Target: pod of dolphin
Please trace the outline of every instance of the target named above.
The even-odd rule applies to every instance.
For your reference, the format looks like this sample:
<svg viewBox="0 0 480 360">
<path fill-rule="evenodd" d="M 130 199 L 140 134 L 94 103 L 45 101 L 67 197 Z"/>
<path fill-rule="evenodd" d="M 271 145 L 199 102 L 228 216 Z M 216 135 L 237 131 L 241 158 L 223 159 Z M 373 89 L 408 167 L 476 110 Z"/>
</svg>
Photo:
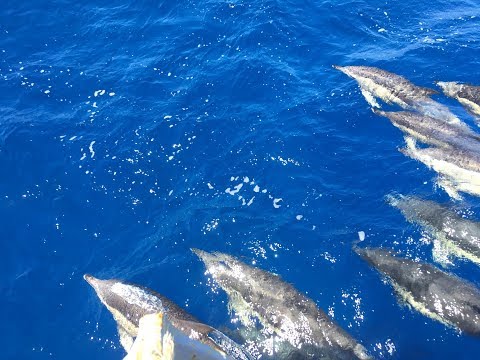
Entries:
<svg viewBox="0 0 480 360">
<path fill-rule="evenodd" d="M 344 330 L 310 299 L 277 275 L 247 264 L 228 254 L 191 249 L 205 265 L 206 272 L 228 297 L 228 306 L 236 315 L 244 330 L 237 335 L 243 339 L 240 345 L 218 330 L 201 322 L 166 297 L 142 286 L 115 279 L 100 280 L 90 275 L 83 276 L 116 321 L 121 344 L 127 353 L 125 359 L 150 359 L 163 360 L 186 359 L 219 359 L 250 360 L 269 355 L 277 359 L 370 359 L 369 351 Z M 431 98 L 435 90 L 417 86 L 401 76 L 377 68 L 364 66 L 333 66 L 358 82 L 361 91 L 375 114 L 387 118 L 404 133 L 406 146 L 400 151 L 407 156 L 423 163 L 438 173 L 437 183 L 454 199 L 462 199 L 461 192 L 480 196 L 480 136 L 446 107 Z M 399 299 L 424 315 L 466 334 L 480 336 L 480 290 L 474 285 L 430 264 L 411 260 L 380 248 L 360 248 L 356 243 L 352 250 L 388 279 Z M 480 265 L 480 223 L 465 219 L 446 206 L 412 196 L 388 195 L 387 202 L 401 212 L 407 220 L 418 225 L 432 237 L 437 245 L 453 256 L 466 259 Z M 458 101 L 480 122 L 480 87 L 450 82 L 436 82 L 444 94 Z M 401 111 L 381 111 L 379 101 L 400 107 Z"/>
<path fill-rule="evenodd" d="M 476 133 L 456 116 L 444 105 L 430 98 L 436 91 L 415 85 L 403 77 L 377 68 L 364 66 L 333 66 L 357 81 L 363 95 L 372 108 L 375 114 L 386 117 L 405 134 L 406 147 L 400 150 L 404 155 L 421 162 L 438 174 L 437 184 L 441 187 L 454 199 L 461 199 L 461 192 L 476 196 L 480 196 L 480 134 Z M 480 87 L 461 84 L 453 82 L 436 82 L 446 95 L 458 100 L 476 119 L 480 116 Z M 403 111 L 381 111 L 376 109 L 382 108 L 377 99 L 383 100 L 386 104 L 399 106 Z M 427 146 L 423 147 L 418 146 L 417 141 Z"/>
</svg>

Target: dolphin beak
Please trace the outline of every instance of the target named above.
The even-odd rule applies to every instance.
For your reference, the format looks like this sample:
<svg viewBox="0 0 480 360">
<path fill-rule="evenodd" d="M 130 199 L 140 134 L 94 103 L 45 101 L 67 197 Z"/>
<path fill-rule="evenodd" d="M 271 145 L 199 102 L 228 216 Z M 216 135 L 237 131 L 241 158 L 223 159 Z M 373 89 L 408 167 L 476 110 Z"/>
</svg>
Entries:
<svg viewBox="0 0 480 360">
<path fill-rule="evenodd" d="M 210 254 L 205 251 L 199 249 L 193 248 L 191 248 L 191 251 L 196 255 L 203 261 L 206 261 L 207 258 L 211 257 L 211 254 Z"/>
<path fill-rule="evenodd" d="M 95 289 L 97 285 L 97 284 L 99 281 L 100 280 L 96 278 L 89 274 L 86 274 L 82 277 Z"/>
</svg>

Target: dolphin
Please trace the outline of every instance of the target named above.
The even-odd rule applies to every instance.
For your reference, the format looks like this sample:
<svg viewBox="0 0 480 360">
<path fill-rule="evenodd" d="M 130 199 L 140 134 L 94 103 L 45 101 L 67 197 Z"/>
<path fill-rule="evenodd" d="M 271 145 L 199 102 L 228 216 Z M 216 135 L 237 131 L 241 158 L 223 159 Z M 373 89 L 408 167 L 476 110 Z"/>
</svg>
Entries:
<svg viewBox="0 0 480 360">
<path fill-rule="evenodd" d="M 413 196 L 395 196 L 389 195 L 387 199 L 391 205 L 399 209 L 408 221 L 419 224 L 433 236 L 437 239 L 456 256 L 466 258 L 480 265 L 480 223 L 463 218 L 450 209 L 435 202 L 418 198 Z"/>
<path fill-rule="evenodd" d="M 116 279 L 100 280 L 88 274 L 84 274 L 84 279 L 92 286 L 100 300 L 112 314 L 117 324 L 121 344 L 128 353 L 131 348 L 139 332 L 140 319 L 146 315 L 160 313 L 167 317 L 169 324 L 185 334 L 185 336 L 191 337 L 201 342 L 223 356 L 224 359 L 246 360 L 251 359 L 250 355 L 240 346 L 219 331 L 198 321 L 191 315 L 167 298 L 148 288 Z"/>
<path fill-rule="evenodd" d="M 471 195 L 480 196 L 480 156 L 473 152 L 468 151 L 456 148 L 444 148 L 438 147 L 418 148 L 414 139 L 406 136 L 406 147 L 400 150 L 403 154 L 419 161 L 423 163 L 435 171 L 441 176 L 438 185 L 443 187 L 449 195 L 456 199 L 460 199 L 459 191 L 471 194 Z"/>
<path fill-rule="evenodd" d="M 405 258 L 394 256 L 387 250 L 371 248 L 359 248 L 355 246 L 354 251 L 386 277 L 390 279 L 392 285 L 398 296 L 413 308 L 426 316 L 471 335 L 480 336 L 480 292 L 477 287 L 451 274 L 444 272 L 429 264 L 415 261 Z"/>
<path fill-rule="evenodd" d="M 480 86 L 474 86 L 460 83 L 456 82 L 442 82 L 440 81 L 436 83 L 442 90 L 446 96 L 453 98 L 460 102 L 464 107 L 468 111 L 480 121 Z"/>
<path fill-rule="evenodd" d="M 335 66 L 333 67 L 341 71 L 358 82 L 362 93 L 369 104 L 373 107 L 380 108 L 380 106 L 374 99 L 378 98 L 389 104 L 395 104 L 406 110 L 415 110 L 427 115 L 443 120 L 449 123 L 463 127 L 463 123 L 445 106 L 431 99 L 432 95 L 438 92 L 429 88 L 417 86 L 401 76 L 378 68 L 366 66 Z"/>
<path fill-rule="evenodd" d="M 256 320 L 266 329 L 280 341 L 288 343 L 297 348 L 297 355 L 302 358 L 355 359 L 369 359 L 370 357 L 364 347 L 356 341 L 316 306 L 315 302 L 299 292 L 291 285 L 283 281 L 279 276 L 248 265 L 229 255 L 217 252 L 211 253 L 196 249 L 191 249 L 204 263 L 207 271 L 213 279 L 228 295 L 230 308 L 234 310 L 242 322 L 247 326 Z"/>
<path fill-rule="evenodd" d="M 376 114 L 388 118 L 392 123 L 396 127 L 406 134 L 426 144 L 444 147 L 455 147 L 480 152 L 480 135 L 474 132 L 466 125 L 462 127 L 450 124 L 436 118 L 415 112 L 405 111 L 388 112 L 375 109 L 371 110 Z"/>
</svg>

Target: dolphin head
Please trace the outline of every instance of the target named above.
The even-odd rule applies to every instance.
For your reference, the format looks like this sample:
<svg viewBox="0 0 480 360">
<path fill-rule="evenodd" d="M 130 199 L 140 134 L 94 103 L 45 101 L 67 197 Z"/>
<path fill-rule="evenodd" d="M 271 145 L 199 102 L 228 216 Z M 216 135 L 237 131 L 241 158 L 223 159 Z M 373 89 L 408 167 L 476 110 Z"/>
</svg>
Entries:
<svg viewBox="0 0 480 360">
<path fill-rule="evenodd" d="M 147 314 L 166 311 L 160 295 L 146 288 L 115 279 L 102 280 L 86 273 L 83 278 L 92 286 L 100 300 L 112 314 L 114 318 L 121 327 L 125 328 L 130 335 L 135 336 L 137 331 L 140 318 Z"/>
<path fill-rule="evenodd" d="M 455 82 L 448 82 L 438 81 L 437 80 L 436 85 L 440 87 L 446 96 L 453 97 L 455 96 L 460 89 L 461 85 L 459 83 Z"/>
<path fill-rule="evenodd" d="M 197 249 L 191 249 L 200 259 L 204 264 L 208 273 L 212 276 L 225 291 L 234 290 L 242 292 L 240 288 L 242 284 L 247 285 L 246 277 L 248 273 L 256 270 L 249 267 L 239 261 L 232 256 L 222 253 L 214 252 L 216 253 L 209 253 L 205 251 Z"/>
<path fill-rule="evenodd" d="M 371 265 L 376 268 L 381 269 L 385 264 L 390 262 L 393 257 L 389 251 L 383 249 L 377 248 L 362 248 L 355 246 L 353 249 L 356 253 Z"/>
<path fill-rule="evenodd" d="M 344 66 L 332 65 L 333 68 L 342 72 L 348 76 L 354 79 L 358 79 L 359 75 L 360 75 L 358 71 L 357 70 L 358 67 L 354 66 Z"/>
</svg>

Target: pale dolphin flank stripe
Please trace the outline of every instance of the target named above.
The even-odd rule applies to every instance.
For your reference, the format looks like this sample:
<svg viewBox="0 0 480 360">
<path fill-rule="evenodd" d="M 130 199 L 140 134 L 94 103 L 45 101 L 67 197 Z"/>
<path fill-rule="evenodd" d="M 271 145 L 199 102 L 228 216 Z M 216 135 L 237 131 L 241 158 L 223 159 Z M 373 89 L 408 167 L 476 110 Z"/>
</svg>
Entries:
<svg viewBox="0 0 480 360">
<path fill-rule="evenodd" d="M 362 248 L 354 247 L 354 251 L 381 273 L 389 278 L 394 288 L 404 301 L 423 314 L 447 325 L 453 326 L 462 331 L 471 335 L 480 336 L 480 290 L 473 285 L 453 275 L 442 271 L 432 265 L 394 256 L 389 252 L 382 249 Z"/>
<path fill-rule="evenodd" d="M 454 255 L 468 259 L 480 265 L 480 223 L 462 218 L 453 211 L 446 207 L 432 201 L 424 200 L 411 196 L 390 196 L 387 198 L 390 204 L 399 209 L 408 221 L 419 224 L 428 232 L 442 243 L 444 247 L 451 251 Z"/>
<path fill-rule="evenodd" d="M 334 68 L 341 71 L 350 77 L 356 80 L 367 101 L 374 107 L 380 107 L 373 98 L 378 98 L 389 104 L 395 104 L 406 110 L 415 110 L 427 115 L 440 119 L 448 123 L 463 127 L 465 126 L 447 107 L 431 99 L 431 95 L 437 93 L 435 90 L 417 86 L 412 83 L 403 77 L 378 68 L 365 66 L 334 66 Z"/>
<path fill-rule="evenodd" d="M 406 134 L 426 144 L 442 147 L 452 147 L 465 150 L 480 152 L 480 135 L 474 132 L 466 126 L 460 127 L 448 123 L 442 120 L 418 113 L 408 111 L 388 112 L 377 110 L 372 110 L 375 114 L 386 117 L 398 128 Z"/>
<path fill-rule="evenodd" d="M 250 355 L 240 346 L 215 329 L 199 322 L 191 315 L 167 298 L 147 288 L 115 279 L 101 280 L 87 274 L 83 277 L 94 289 L 101 301 L 112 314 L 118 326 L 121 343 L 128 353 L 133 343 L 133 339 L 138 335 L 140 319 L 149 314 L 161 313 L 167 318 L 169 323 L 188 337 L 195 336 L 195 339 L 218 352 L 226 359 L 241 360 L 247 360 L 251 359 Z"/>
<path fill-rule="evenodd" d="M 443 90 L 444 94 L 459 101 L 466 109 L 468 111 L 480 121 L 480 86 L 474 86 L 460 83 L 456 82 L 437 82 L 437 85 Z"/>
<path fill-rule="evenodd" d="M 439 147 L 421 148 L 417 148 L 415 140 L 411 137 L 405 137 L 407 147 L 400 150 L 403 154 L 421 162 L 438 173 L 441 177 L 440 186 L 444 186 L 447 191 L 452 191 L 449 195 L 458 196 L 454 192 L 460 191 L 472 194 L 480 197 L 480 156 L 473 152 L 456 148 L 443 148 Z"/>
<path fill-rule="evenodd" d="M 301 358 L 358 359 L 370 359 L 366 349 L 335 323 L 310 299 L 296 290 L 293 286 L 283 281 L 279 276 L 248 265 L 229 255 L 221 253 L 210 253 L 196 249 L 191 249 L 203 262 L 208 272 L 219 286 L 227 293 L 229 300 L 229 306 L 240 316 L 240 320 L 247 326 L 256 318 L 277 342 L 284 342 L 292 345 Z"/>
</svg>

